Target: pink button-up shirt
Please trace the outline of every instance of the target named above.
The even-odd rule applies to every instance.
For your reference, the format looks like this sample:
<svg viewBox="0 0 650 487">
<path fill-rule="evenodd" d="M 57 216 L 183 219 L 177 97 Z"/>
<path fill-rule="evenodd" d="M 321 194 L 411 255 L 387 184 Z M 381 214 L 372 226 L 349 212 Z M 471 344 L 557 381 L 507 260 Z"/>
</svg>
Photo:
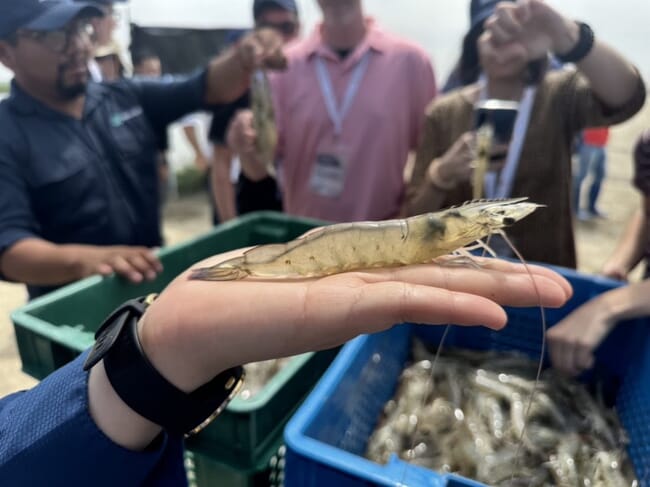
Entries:
<svg viewBox="0 0 650 487">
<path fill-rule="evenodd" d="M 285 210 L 289 214 L 335 221 L 375 220 L 395 217 L 399 211 L 405 188 L 403 174 L 409 151 L 416 148 L 423 122 L 425 109 L 436 93 L 435 79 L 431 64 L 423 49 L 382 31 L 369 20 L 367 36 L 343 61 L 323 42 L 319 26 L 309 38 L 292 44 L 287 51 L 289 69 L 273 78 L 273 93 L 279 134 L 278 163 Z M 370 57 L 358 91 L 343 122 L 341 135 L 335 139 L 334 126 L 327 110 L 317 75 L 315 58 L 319 55 L 325 62 L 338 105 L 341 104 L 355 68 L 369 50 Z M 323 196 L 309 187 L 317 155 L 324 147 L 344 147 L 345 173 L 342 189 L 337 196 Z"/>
</svg>

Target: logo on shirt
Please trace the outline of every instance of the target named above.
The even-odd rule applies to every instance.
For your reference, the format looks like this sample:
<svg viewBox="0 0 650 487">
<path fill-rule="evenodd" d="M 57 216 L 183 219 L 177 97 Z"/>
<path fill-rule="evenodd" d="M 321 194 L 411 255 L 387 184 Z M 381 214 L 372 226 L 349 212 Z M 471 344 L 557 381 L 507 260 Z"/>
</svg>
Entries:
<svg viewBox="0 0 650 487">
<path fill-rule="evenodd" d="M 139 116 L 143 114 L 142 108 L 138 106 L 122 112 L 114 114 L 110 117 L 110 123 L 112 127 L 116 128 L 121 126 L 128 121 Z"/>
</svg>

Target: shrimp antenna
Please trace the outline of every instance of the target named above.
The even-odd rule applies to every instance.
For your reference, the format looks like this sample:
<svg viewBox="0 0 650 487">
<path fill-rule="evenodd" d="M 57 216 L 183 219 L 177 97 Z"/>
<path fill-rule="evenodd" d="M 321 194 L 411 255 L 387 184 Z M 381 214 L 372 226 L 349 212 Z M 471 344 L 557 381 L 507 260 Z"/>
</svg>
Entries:
<svg viewBox="0 0 650 487">
<path fill-rule="evenodd" d="M 434 357 L 432 361 L 426 389 L 423 394 L 420 409 L 423 409 L 426 404 L 427 399 L 432 395 L 434 391 L 433 386 L 435 382 L 435 370 L 451 327 L 451 324 L 446 324 L 443 333 L 438 344 Z M 482 249 L 482 253 L 481 257 L 485 257 L 486 254 L 490 254 L 492 257 L 496 257 L 495 253 L 489 246 L 491 235 L 488 235 L 484 243 L 482 239 L 477 240 L 476 245 L 471 247 L 471 250 Z M 412 459 L 415 447 L 416 436 L 412 435 L 411 444 L 408 451 L 409 459 Z M 405 465 L 398 486 L 404 486 L 404 479 L 406 475 L 406 467 Z M 416 421 L 415 428 L 419 426 Z M 519 450 L 516 454 L 519 455 Z M 507 243 L 512 246 L 510 242 Z M 467 255 L 471 257 L 468 253 Z"/>
<path fill-rule="evenodd" d="M 515 455 L 515 467 L 511 475 L 511 483 L 514 479 L 514 476 L 520 462 L 521 450 L 529 420 L 530 411 L 536 394 L 538 390 L 543 366 L 543 362 L 545 354 L 547 325 L 544 307 L 542 305 L 540 292 L 531 270 L 527 263 L 503 230 L 500 229 L 496 231 L 504 240 L 512 251 L 523 265 L 530 277 L 538 299 L 539 306 L 542 324 L 542 338 L 540 355 L 534 384 L 531 392 L 529 398 L 525 413 L 525 419 L 518 443 Z"/>
</svg>

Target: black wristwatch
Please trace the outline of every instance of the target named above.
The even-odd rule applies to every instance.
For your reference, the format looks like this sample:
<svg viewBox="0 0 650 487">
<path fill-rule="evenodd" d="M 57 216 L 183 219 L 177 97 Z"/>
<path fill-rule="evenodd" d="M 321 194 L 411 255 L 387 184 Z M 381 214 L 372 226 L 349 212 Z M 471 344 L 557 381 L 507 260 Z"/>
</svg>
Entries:
<svg viewBox="0 0 650 487">
<path fill-rule="evenodd" d="M 243 382 L 244 372 L 241 366 L 228 369 L 190 394 L 180 390 L 166 380 L 153 366 L 147 358 L 141 346 L 137 331 L 137 325 L 146 308 L 158 296 L 151 295 L 128 301 L 116 309 L 103 323 L 95 335 L 96 341 L 84 364 L 84 370 L 88 370 L 103 359 L 106 372 L 111 385 L 122 400 L 132 409 L 142 416 L 159 425 L 171 434 L 188 436 L 199 432 L 218 416 L 237 393 Z"/>
<path fill-rule="evenodd" d="M 578 40 L 572 49 L 565 54 L 555 53 L 556 58 L 563 63 L 577 63 L 587 56 L 592 49 L 595 41 L 595 37 L 593 31 L 588 24 L 581 22 L 576 22 L 579 28 L 579 36 Z"/>
</svg>

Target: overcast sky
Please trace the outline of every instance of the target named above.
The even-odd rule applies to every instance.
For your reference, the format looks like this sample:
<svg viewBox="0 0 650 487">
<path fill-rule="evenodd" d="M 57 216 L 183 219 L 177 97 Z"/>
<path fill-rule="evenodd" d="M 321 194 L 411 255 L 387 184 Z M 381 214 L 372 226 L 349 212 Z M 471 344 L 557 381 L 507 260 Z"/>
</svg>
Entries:
<svg viewBox="0 0 650 487">
<path fill-rule="evenodd" d="M 458 55 L 460 40 L 467 27 L 469 0 L 364 0 L 365 9 L 385 28 L 415 41 L 423 46 L 430 55 L 440 79 L 445 78 Z M 650 35 L 647 31 L 650 20 L 650 0 L 619 0 L 615 1 L 593 0 L 548 0 L 550 4 L 560 7 L 568 14 L 591 24 L 597 36 L 601 37 L 621 50 L 640 67 L 646 78 L 650 80 Z M 129 15 L 132 20 L 143 24 L 163 26 L 244 27 L 252 23 L 251 10 L 252 0 L 130 0 Z M 305 32 L 312 29 L 319 16 L 316 0 L 298 0 Z M 7 71 L 0 73 L 0 79 L 8 79 Z"/>
</svg>

